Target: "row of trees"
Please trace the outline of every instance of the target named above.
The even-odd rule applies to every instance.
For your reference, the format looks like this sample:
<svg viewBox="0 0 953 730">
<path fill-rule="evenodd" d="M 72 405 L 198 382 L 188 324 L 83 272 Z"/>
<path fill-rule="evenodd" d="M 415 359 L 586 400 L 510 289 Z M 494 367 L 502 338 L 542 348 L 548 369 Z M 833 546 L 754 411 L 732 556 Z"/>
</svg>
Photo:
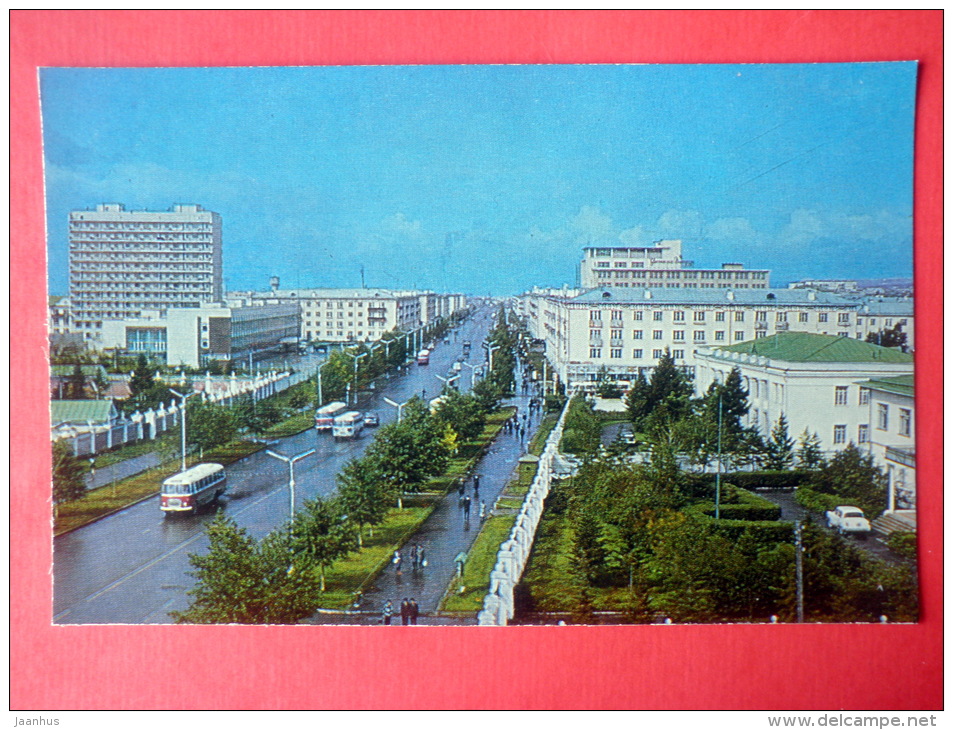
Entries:
<svg viewBox="0 0 953 730">
<path fill-rule="evenodd" d="M 347 463 L 337 478 L 338 488 L 334 498 L 309 500 L 291 522 L 257 542 L 222 513 L 209 526 L 210 548 L 206 555 L 190 555 L 198 585 L 190 591 L 192 602 L 188 610 L 175 615 L 176 621 L 202 623 L 292 623 L 311 613 L 325 587 L 325 573 L 335 562 L 364 547 L 366 533 L 373 537 L 374 528 L 382 523 L 393 506 L 402 509 L 404 495 L 420 492 L 428 481 L 444 472 L 462 442 L 477 438 L 483 431 L 487 414 L 478 398 L 448 388 L 439 404 L 432 412 L 420 398 L 414 398 L 404 407 L 402 421 L 382 426 L 362 456 Z"/>
</svg>

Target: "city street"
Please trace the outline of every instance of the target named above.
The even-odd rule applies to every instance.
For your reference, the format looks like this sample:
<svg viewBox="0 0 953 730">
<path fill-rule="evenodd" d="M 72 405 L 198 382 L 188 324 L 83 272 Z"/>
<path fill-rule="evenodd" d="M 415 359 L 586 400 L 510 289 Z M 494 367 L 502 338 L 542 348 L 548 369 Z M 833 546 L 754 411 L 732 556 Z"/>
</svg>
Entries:
<svg viewBox="0 0 953 730">
<path fill-rule="evenodd" d="M 215 515 L 212 509 L 196 515 L 165 517 L 159 509 L 157 496 L 54 540 L 54 623 L 170 623 L 169 611 L 188 608 L 187 590 L 192 584 L 188 554 L 205 550 L 204 524 Z M 220 501 L 225 512 L 254 537 L 261 538 L 289 517 L 288 466 L 261 451 L 228 467 L 229 493 Z M 452 344 L 438 343 L 427 366 L 410 365 L 403 373 L 379 380 L 374 391 L 362 397 L 360 408 L 378 412 L 382 424 L 396 420 L 397 410 L 382 400 L 385 396 L 401 404 L 415 395 L 436 396 L 444 385 L 436 376 L 447 376 L 453 362 L 462 355 L 462 340 L 474 342 L 470 363 L 483 362 L 480 346 L 493 322 L 491 313 L 477 314 L 449 336 Z M 317 452 L 295 464 L 296 505 L 314 496 L 329 496 L 336 488 L 335 476 L 347 461 L 360 455 L 373 438 L 373 429 L 365 430 L 363 437 L 353 442 L 339 442 L 312 429 L 274 443 L 270 448 L 290 457 L 315 447 Z M 463 390 L 470 387 L 468 369 L 461 376 Z"/>
</svg>

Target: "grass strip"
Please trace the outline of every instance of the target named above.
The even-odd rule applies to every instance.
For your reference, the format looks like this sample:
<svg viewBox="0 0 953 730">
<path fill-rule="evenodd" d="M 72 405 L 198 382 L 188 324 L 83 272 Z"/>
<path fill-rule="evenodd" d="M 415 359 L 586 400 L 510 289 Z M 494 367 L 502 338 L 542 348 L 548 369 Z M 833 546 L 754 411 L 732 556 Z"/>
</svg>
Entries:
<svg viewBox="0 0 953 730">
<path fill-rule="evenodd" d="M 174 433 L 167 433 L 154 440 L 143 440 L 119 447 L 114 450 L 97 454 L 95 458 L 95 467 L 99 469 L 153 452 L 163 453 L 173 449 L 178 443 L 178 436 Z"/>
<path fill-rule="evenodd" d="M 494 516 L 487 519 L 474 543 L 469 551 L 462 578 L 456 577 L 441 604 L 440 610 L 450 612 L 477 612 L 481 609 L 487 592 L 490 586 L 490 575 L 496 562 L 500 544 L 507 539 L 515 523 L 516 514 Z"/>
<path fill-rule="evenodd" d="M 176 459 L 171 462 L 90 491 L 82 498 L 59 506 L 54 522 L 54 535 L 58 535 L 75 529 L 158 493 L 163 480 L 180 470 L 180 461 Z M 196 456 L 190 457 L 187 462 L 188 467 L 205 461 L 228 465 L 264 448 L 263 444 L 241 441 L 237 441 L 208 451 L 200 458 Z"/>
<path fill-rule="evenodd" d="M 262 438 L 269 439 L 283 438 L 295 435 L 314 427 L 314 418 L 313 414 L 308 412 L 293 415 L 289 418 L 270 427 L 261 434 Z"/>
</svg>

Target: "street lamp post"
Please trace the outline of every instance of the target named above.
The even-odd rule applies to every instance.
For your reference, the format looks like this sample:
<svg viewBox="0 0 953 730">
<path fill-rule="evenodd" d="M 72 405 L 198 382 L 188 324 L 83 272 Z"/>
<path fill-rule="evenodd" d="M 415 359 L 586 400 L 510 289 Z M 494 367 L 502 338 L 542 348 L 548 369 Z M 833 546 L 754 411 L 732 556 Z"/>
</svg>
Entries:
<svg viewBox="0 0 953 730">
<path fill-rule="evenodd" d="M 462 365 L 470 368 L 471 372 L 471 384 L 470 389 L 472 390 L 475 383 L 476 377 L 476 372 L 479 366 L 473 365 L 465 361 L 461 361 Z"/>
<path fill-rule="evenodd" d="M 331 361 L 327 359 L 316 368 L 317 391 L 317 407 L 320 408 L 323 404 L 322 380 L 321 369 Z"/>
<path fill-rule="evenodd" d="M 459 375 L 456 375 L 449 378 L 445 378 L 439 375 L 436 375 L 437 378 L 443 382 L 445 386 L 450 387 L 452 383 L 459 379 Z"/>
<path fill-rule="evenodd" d="M 295 485 L 294 466 L 295 462 L 315 453 L 317 449 L 311 449 L 291 458 L 266 449 L 266 454 L 289 464 L 289 469 L 290 473 L 289 480 L 290 504 L 289 517 L 293 520 L 295 512 Z"/>
<path fill-rule="evenodd" d="M 389 404 L 397 408 L 398 410 L 397 422 L 400 423 L 402 419 L 402 411 L 404 407 L 411 401 L 409 400 L 402 403 L 398 403 L 385 396 L 384 395 L 383 400 Z"/>
<path fill-rule="evenodd" d="M 169 392 L 181 399 L 180 411 L 181 417 L 181 469 L 184 473 L 186 469 L 186 402 L 187 398 L 197 394 L 195 392 L 185 395 L 181 394 L 170 388 Z"/>
<path fill-rule="evenodd" d="M 486 349 L 488 353 L 488 360 L 489 370 L 492 371 L 493 369 L 493 352 L 498 349 L 500 349 L 500 345 L 490 345 L 484 341 L 483 345 L 484 349 Z"/>
<path fill-rule="evenodd" d="M 353 378 L 354 386 L 353 390 L 355 394 L 355 403 L 357 399 L 357 374 L 359 361 L 362 357 L 366 357 L 369 353 L 366 352 L 355 354 L 345 352 L 344 354 L 350 357 L 354 358 L 354 374 Z M 348 397 L 348 403 L 350 406 L 350 397 Z"/>
</svg>

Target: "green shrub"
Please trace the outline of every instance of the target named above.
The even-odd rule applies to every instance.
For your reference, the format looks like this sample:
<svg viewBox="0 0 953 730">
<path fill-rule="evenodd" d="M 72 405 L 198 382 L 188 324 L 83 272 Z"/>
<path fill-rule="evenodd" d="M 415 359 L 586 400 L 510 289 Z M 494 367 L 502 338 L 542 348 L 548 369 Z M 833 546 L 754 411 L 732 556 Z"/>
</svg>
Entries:
<svg viewBox="0 0 953 730">
<path fill-rule="evenodd" d="M 917 541 L 915 532 L 908 532 L 896 531 L 889 535 L 887 544 L 890 549 L 903 557 L 910 559 L 916 559 L 917 555 Z"/>
<path fill-rule="evenodd" d="M 837 495 L 832 495 L 821 493 L 807 487 L 803 486 L 796 491 L 796 501 L 808 510 L 812 512 L 821 513 L 834 509 L 838 506 L 845 503 L 845 499 Z"/>
</svg>

